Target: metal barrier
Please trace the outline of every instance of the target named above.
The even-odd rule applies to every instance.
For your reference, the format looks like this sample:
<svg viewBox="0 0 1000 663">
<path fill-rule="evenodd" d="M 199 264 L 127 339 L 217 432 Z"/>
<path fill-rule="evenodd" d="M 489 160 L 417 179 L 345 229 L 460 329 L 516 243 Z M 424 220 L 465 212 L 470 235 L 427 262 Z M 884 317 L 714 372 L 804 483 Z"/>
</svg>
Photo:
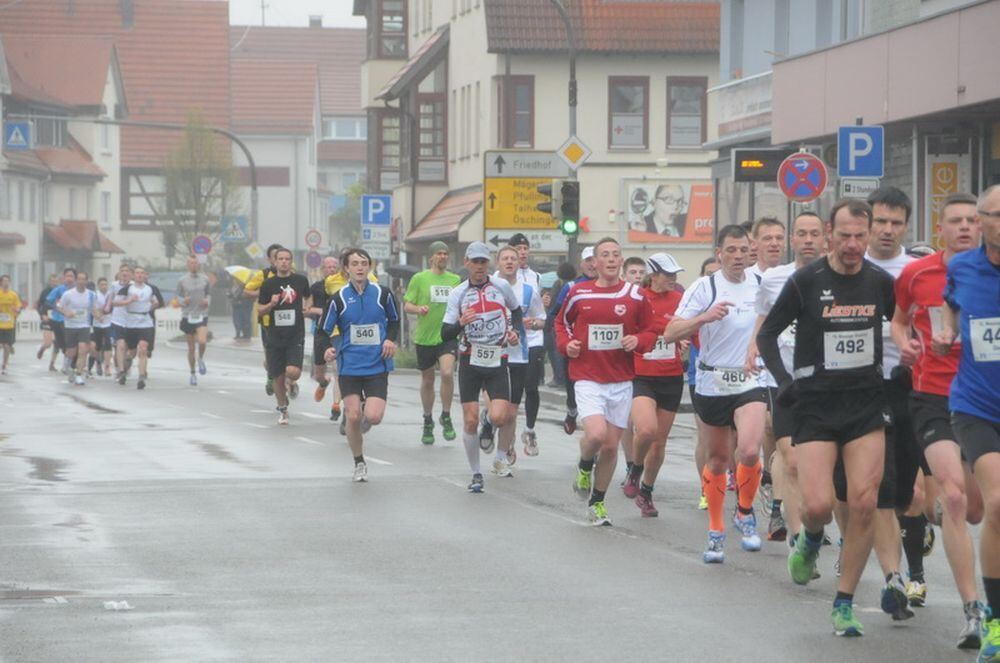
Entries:
<svg viewBox="0 0 1000 663">
<path fill-rule="evenodd" d="M 42 334 L 40 326 L 40 317 L 35 309 L 29 309 L 22 312 L 17 319 L 17 330 L 15 336 L 17 340 L 42 340 Z M 181 308 L 167 307 L 156 311 L 156 324 L 157 330 L 165 334 L 175 334 L 180 332 Z"/>
</svg>

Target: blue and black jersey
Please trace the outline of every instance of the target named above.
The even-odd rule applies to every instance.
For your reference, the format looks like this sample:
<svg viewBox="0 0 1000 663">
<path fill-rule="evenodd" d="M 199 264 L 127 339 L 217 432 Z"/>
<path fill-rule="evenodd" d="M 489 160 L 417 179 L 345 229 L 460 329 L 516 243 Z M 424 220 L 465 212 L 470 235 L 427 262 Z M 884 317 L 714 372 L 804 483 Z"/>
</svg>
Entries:
<svg viewBox="0 0 1000 663">
<path fill-rule="evenodd" d="M 389 290 L 377 284 L 367 282 L 363 291 L 359 293 L 352 283 L 330 296 L 323 328 L 327 334 L 332 334 L 335 327 L 339 329 L 342 339 L 340 349 L 337 354 L 338 374 L 356 376 L 376 375 L 394 370 L 392 359 L 382 359 L 382 346 L 385 340 L 397 341 L 399 330 L 399 316 L 394 298 Z"/>
</svg>

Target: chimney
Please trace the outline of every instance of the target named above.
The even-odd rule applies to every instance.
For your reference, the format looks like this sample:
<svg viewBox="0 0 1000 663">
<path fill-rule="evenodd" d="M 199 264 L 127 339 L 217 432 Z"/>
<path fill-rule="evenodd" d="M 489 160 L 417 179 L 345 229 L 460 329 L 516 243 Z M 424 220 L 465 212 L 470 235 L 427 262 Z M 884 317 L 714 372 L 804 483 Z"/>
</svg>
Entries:
<svg viewBox="0 0 1000 663">
<path fill-rule="evenodd" d="M 309 28 L 321 28 L 323 27 L 322 23 L 323 19 L 322 15 L 309 15 Z"/>
</svg>

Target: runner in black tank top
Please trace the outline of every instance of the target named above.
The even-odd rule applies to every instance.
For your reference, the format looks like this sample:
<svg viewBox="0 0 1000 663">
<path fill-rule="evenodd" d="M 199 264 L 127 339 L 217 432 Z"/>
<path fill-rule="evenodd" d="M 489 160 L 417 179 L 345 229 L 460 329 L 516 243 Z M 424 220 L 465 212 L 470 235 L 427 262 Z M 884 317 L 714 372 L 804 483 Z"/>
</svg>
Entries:
<svg viewBox="0 0 1000 663">
<path fill-rule="evenodd" d="M 795 583 L 806 584 L 812 579 L 825 525 L 831 521 L 834 502 L 833 472 L 838 456 L 842 455 L 848 482 L 848 523 L 844 536 L 841 571 L 832 617 L 835 635 L 863 635 L 863 627 L 853 612 L 853 594 L 872 548 L 874 510 L 884 462 L 886 409 L 882 383 L 882 320 L 892 316 L 895 306 L 892 277 L 864 260 L 872 218 L 871 208 L 863 201 L 845 200 L 834 206 L 827 229 L 830 245 L 830 255 L 797 271 L 790 278 L 764 322 L 757 337 L 759 352 L 779 385 L 779 401 L 793 409 L 796 424 L 793 434 L 803 500 L 802 531 L 789 558 L 789 571 Z M 778 334 L 797 319 L 793 378 L 784 367 L 778 348 Z"/>
</svg>

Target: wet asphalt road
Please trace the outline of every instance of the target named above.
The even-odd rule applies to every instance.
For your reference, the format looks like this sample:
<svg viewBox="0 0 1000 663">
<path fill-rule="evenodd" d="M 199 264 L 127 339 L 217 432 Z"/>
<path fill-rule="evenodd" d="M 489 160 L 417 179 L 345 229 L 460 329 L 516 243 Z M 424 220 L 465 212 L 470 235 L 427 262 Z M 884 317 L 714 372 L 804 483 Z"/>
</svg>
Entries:
<svg viewBox="0 0 1000 663">
<path fill-rule="evenodd" d="M 512 480 L 488 476 L 485 495 L 466 494 L 468 472 L 460 441 L 419 444 L 420 407 L 415 374 L 393 375 L 386 421 L 367 436 L 370 484 L 352 484 L 350 452 L 321 405 L 311 402 L 311 381 L 291 410 L 292 426 L 277 428 L 273 401 L 263 394 L 259 352 L 222 343 L 209 349 L 209 373 L 197 388 L 188 387 L 186 363 L 177 347 L 158 348 L 144 393 L 100 379 L 76 388 L 34 360 L 29 342 L 20 342 L 10 374 L 0 381 L 0 661 L 450 661 L 455 660 L 608 661 L 622 658 L 681 661 L 972 661 L 973 655 L 953 649 L 962 614 L 940 544 L 928 560 L 929 605 L 908 622 L 894 624 L 878 610 L 879 571 L 872 559 L 857 596 L 868 635 L 855 641 L 833 638 L 829 628 L 835 550 L 825 548 L 819 564 L 824 577 L 803 589 L 787 579 L 784 544 L 766 543 L 762 553 L 743 553 L 732 531 L 724 566 L 701 564 L 706 516 L 697 510 L 691 415 L 679 415 L 656 496 L 660 518 L 646 519 L 616 490 L 607 501 L 615 527 L 596 530 L 584 525 L 585 506 L 570 491 L 577 447 L 557 426 L 563 415 L 554 396 L 543 403 L 539 430 L 541 456 L 519 457 Z"/>
</svg>

